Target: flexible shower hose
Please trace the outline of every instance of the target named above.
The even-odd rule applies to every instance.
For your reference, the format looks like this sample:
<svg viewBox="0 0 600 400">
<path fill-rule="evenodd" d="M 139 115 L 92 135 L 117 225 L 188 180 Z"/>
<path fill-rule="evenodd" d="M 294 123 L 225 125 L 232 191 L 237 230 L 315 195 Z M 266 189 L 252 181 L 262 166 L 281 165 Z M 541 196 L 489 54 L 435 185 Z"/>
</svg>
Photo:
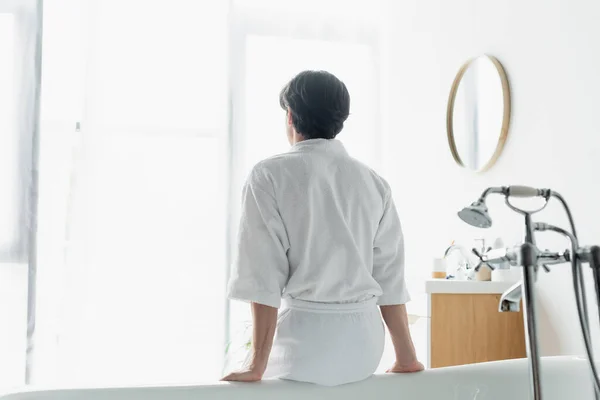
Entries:
<svg viewBox="0 0 600 400">
<path fill-rule="evenodd" d="M 598 400 L 600 396 L 600 378 L 594 361 L 592 344 L 590 335 L 589 318 L 584 278 L 581 269 L 581 264 L 577 255 L 578 240 L 573 216 L 566 202 L 562 196 L 556 192 L 552 192 L 553 196 L 559 200 L 563 207 L 568 218 L 571 229 L 572 235 L 565 231 L 559 232 L 564 234 L 570 239 L 572 251 L 571 264 L 575 297 L 580 325 L 581 327 L 584 345 L 590 366 L 595 390 L 595 398 Z M 598 301 L 599 316 L 600 314 L 600 280 L 599 278 L 600 272 L 595 268 L 594 275 L 596 296 Z"/>
</svg>

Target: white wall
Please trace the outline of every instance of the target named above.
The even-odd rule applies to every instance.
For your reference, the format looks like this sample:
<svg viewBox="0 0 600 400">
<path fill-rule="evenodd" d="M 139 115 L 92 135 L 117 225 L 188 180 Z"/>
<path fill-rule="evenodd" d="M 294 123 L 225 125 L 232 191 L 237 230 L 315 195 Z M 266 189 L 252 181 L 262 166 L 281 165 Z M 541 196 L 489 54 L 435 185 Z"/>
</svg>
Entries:
<svg viewBox="0 0 600 400">
<path fill-rule="evenodd" d="M 581 243 L 600 244 L 600 116 L 600 25 L 600 3 L 592 0 L 509 0 L 501 1 L 479 0 L 390 0 L 387 73 L 390 84 L 387 88 L 385 111 L 388 117 L 388 128 L 386 168 L 403 219 L 407 249 L 407 263 L 414 276 L 428 276 L 432 257 L 440 254 L 452 239 L 463 240 L 484 236 L 491 239 L 501 235 L 511 246 L 520 239 L 523 224 L 517 215 L 507 211 L 501 199 L 489 199 L 488 204 L 495 224 L 491 231 L 481 231 L 468 227 L 456 218 L 456 211 L 473 201 L 488 186 L 518 184 L 552 188 L 562 193 L 573 208 Z M 474 174 L 456 167 L 448 149 L 445 128 L 446 103 L 454 76 L 463 62 L 482 53 L 494 55 L 504 64 L 512 87 L 513 111 L 508 143 L 497 165 L 486 174 Z M 555 266 L 551 274 L 541 274 L 538 287 L 541 306 L 540 327 L 543 354 L 579 354 L 583 349 L 577 320 L 570 273 L 567 266 Z M 566 218 L 555 204 L 537 218 L 544 221 L 566 226 Z M 558 250 L 567 243 L 550 239 L 541 239 L 540 244 Z M 599 342 L 598 318 L 595 312 L 593 337 Z M 587 273 L 588 293 L 592 291 L 591 275 Z"/>
</svg>

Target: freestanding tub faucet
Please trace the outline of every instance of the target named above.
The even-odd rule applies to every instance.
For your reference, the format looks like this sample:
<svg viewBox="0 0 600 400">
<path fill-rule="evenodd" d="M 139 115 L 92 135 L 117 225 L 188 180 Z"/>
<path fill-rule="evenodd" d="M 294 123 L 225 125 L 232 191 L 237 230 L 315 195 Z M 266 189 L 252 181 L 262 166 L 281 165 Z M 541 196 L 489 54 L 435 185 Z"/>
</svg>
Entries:
<svg viewBox="0 0 600 400">
<path fill-rule="evenodd" d="M 488 195 L 499 194 L 504 196 L 507 206 L 524 217 L 525 227 L 525 236 L 523 244 L 511 249 L 498 249 L 479 255 L 482 262 L 491 265 L 502 262 L 509 262 L 512 266 L 522 266 L 522 280 L 507 290 L 500 298 L 499 312 L 519 311 L 522 300 L 524 308 L 524 324 L 526 332 L 526 343 L 530 374 L 530 397 L 535 400 L 542 400 L 540 365 L 540 358 L 537 333 L 535 284 L 540 267 L 549 272 L 548 265 L 571 262 L 575 294 L 582 334 L 592 374 L 596 400 L 600 399 L 600 378 L 594 362 L 590 333 L 586 298 L 581 263 L 588 263 L 593 270 L 598 310 L 600 315 L 600 247 L 596 246 L 579 248 L 573 217 L 567 203 L 560 194 L 549 189 L 538 189 L 521 186 L 509 186 L 487 188 L 477 201 L 460 211 L 458 215 L 464 222 L 479 228 L 489 228 L 493 224 L 485 202 Z M 533 223 L 532 215 L 544 209 L 551 198 L 557 199 L 562 205 L 569 219 L 571 232 L 545 223 Z M 535 231 L 551 231 L 567 237 L 571 243 L 571 248 L 562 252 L 541 251 L 537 248 L 534 235 Z M 539 209 L 525 210 L 514 205 L 510 200 L 517 197 L 525 198 L 540 197 L 545 201 Z"/>
</svg>

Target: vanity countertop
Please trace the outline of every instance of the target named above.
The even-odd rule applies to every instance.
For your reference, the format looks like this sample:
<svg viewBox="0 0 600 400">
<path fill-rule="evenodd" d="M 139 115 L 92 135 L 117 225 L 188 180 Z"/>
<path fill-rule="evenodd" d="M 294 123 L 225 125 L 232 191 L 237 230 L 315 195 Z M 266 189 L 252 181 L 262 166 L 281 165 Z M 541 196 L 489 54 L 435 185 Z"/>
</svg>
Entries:
<svg viewBox="0 0 600 400">
<path fill-rule="evenodd" d="M 503 293 L 508 289 L 515 284 L 515 282 L 493 281 L 468 281 L 439 279 L 430 279 L 425 281 L 425 292 L 428 294 L 444 293 L 445 294 L 499 294 Z"/>
</svg>

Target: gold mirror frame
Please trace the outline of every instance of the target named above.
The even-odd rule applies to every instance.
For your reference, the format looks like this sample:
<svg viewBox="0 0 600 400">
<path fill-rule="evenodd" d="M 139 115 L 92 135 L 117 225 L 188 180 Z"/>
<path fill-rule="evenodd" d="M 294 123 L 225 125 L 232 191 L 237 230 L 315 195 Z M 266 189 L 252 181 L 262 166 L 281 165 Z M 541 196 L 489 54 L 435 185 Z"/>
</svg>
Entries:
<svg viewBox="0 0 600 400">
<path fill-rule="evenodd" d="M 494 65 L 501 79 L 504 106 L 502 124 L 500 133 L 494 153 L 488 162 L 480 170 L 473 170 L 476 172 L 484 172 L 490 169 L 496 163 L 504 148 L 507 139 L 511 115 L 511 99 L 509 82 L 505 71 L 501 63 L 495 57 L 487 55 L 473 58 L 468 60 L 461 68 L 455 78 L 452 86 L 448 102 L 447 111 L 447 136 L 450 149 L 453 157 L 457 164 L 463 168 L 467 168 L 460 157 L 456 145 L 454 138 L 453 123 L 453 116 L 455 100 L 462 79 L 472 62 L 481 57 L 487 57 Z"/>
</svg>

